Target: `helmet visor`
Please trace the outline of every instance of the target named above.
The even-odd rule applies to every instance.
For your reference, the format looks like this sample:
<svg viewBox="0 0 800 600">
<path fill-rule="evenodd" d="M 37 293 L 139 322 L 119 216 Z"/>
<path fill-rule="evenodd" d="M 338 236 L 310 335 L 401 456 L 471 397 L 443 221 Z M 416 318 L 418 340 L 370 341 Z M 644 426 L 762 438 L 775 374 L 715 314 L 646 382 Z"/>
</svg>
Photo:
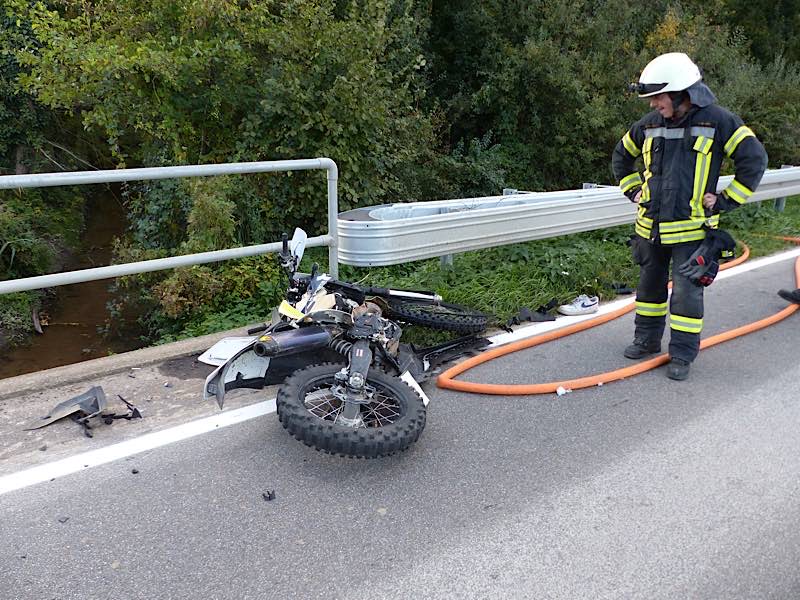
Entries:
<svg viewBox="0 0 800 600">
<path fill-rule="evenodd" d="M 638 93 L 640 97 L 650 96 L 659 93 L 667 87 L 668 83 L 632 83 L 629 87 L 630 91 Z"/>
</svg>

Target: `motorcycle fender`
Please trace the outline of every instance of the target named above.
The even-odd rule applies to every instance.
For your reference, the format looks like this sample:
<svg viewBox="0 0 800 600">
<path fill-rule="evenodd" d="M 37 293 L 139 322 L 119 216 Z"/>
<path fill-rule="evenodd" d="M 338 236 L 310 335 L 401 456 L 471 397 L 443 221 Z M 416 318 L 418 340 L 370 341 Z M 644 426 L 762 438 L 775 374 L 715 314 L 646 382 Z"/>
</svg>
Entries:
<svg viewBox="0 0 800 600">
<path fill-rule="evenodd" d="M 259 337 L 255 337 L 252 342 L 238 352 L 231 358 L 212 372 L 206 379 L 204 387 L 204 399 L 215 398 L 220 409 L 222 409 L 226 392 L 234 389 L 247 387 L 248 388 L 260 389 L 264 387 L 264 379 L 270 363 L 270 357 L 262 357 L 255 354 L 253 347 Z"/>
</svg>

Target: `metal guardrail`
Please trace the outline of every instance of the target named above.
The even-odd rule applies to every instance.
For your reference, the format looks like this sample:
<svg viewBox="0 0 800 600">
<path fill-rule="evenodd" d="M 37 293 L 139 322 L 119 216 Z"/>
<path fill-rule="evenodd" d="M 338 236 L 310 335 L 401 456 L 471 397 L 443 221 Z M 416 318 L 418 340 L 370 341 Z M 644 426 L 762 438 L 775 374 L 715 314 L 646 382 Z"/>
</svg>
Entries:
<svg viewBox="0 0 800 600">
<path fill-rule="evenodd" d="M 339 215 L 339 255 L 341 263 L 356 266 L 377 266 L 397 264 L 421 259 L 592 230 L 634 222 L 636 211 L 616 186 L 587 189 L 539 193 L 527 192 L 511 195 L 406 204 L 391 204 L 351 210 Z M 767 171 L 750 202 L 800 194 L 800 166 Z M 719 178 L 718 192 L 728 186 L 733 176 Z"/>
<path fill-rule="evenodd" d="M 330 271 L 333 278 L 338 276 L 337 216 L 338 212 L 338 168 L 335 162 L 328 158 L 311 159 L 165 167 L 17 175 L 0 177 L 0 189 L 12 189 L 63 186 L 188 177 L 310 170 L 327 170 L 328 222 L 328 234 L 307 239 L 306 247 L 328 246 L 329 250 Z M 244 257 L 279 251 L 281 242 L 266 244 L 123 264 L 33 277 L 0 282 L 0 294 L 44 288 L 90 281 Z"/>
<path fill-rule="evenodd" d="M 635 213 L 628 199 L 614 186 L 552 192 L 526 192 L 501 196 L 416 203 L 398 203 L 357 209 L 338 214 L 338 168 L 330 158 L 313 159 L 81 172 L 20 175 L 0 177 L 0 189 L 25 188 L 199 176 L 320 169 L 328 171 L 328 234 L 308 239 L 307 247 L 328 246 L 331 276 L 338 277 L 338 263 L 356 266 L 375 266 L 390 265 L 462 252 L 604 228 L 634 222 Z M 43 288 L 257 255 L 280 250 L 280 242 L 82 270 L 0 282 L 0 294 Z M 751 202 L 800 194 L 800 166 L 766 171 Z M 724 189 L 733 178 L 729 176 L 719 178 L 718 190 Z"/>
</svg>

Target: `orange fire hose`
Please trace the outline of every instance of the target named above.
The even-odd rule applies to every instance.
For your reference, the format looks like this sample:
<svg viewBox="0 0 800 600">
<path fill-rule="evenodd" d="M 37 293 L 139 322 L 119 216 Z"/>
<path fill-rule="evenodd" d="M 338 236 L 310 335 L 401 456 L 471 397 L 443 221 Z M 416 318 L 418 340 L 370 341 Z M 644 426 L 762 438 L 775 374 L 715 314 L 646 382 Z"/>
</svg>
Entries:
<svg viewBox="0 0 800 600">
<path fill-rule="evenodd" d="M 572 390 L 595 386 L 622 379 L 650 370 L 669 362 L 669 357 L 666 353 L 621 369 L 576 379 L 536 384 L 487 384 L 454 380 L 455 377 L 476 366 L 498 357 L 520 350 L 532 347 L 594 327 L 622 316 L 636 308 L 632 301 L 630 304 L 604 315 L 531 338 L 508 344 L 472 357 L 442 373 L 437 379 L 438 387 L 473 393 L 500 395 L 528 395 L 554 393 L 560 388 Z M 792 304 L 782 310 L 768 317 L 718 334 L 701 341 L 700 348 L 704 349 L 740 336 L 757 331 L 784 319 L 800 309 L 800 305 Z M 742 243 L 743 249 L 742 255 L 736 259 L 720 266 L 720 271 L 745 262 L 749 256 L 749 248 Z M 795 276 L 796 286 L 800 288 L 800 256 L 795 263 Z M 800 238 L 778 237 L 784 240 L 800 244 Z"/>
</svg>

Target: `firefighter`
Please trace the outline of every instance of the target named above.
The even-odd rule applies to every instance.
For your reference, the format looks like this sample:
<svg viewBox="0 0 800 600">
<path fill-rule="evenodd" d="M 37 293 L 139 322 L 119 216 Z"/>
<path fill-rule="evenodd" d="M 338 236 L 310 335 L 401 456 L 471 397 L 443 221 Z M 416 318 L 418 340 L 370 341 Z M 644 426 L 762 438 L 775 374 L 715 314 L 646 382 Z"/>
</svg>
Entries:
<svg viewBox="0 0 800 600">
<path fill-rule="evenodd" d="M 637 207 L 635 234 L 631 239 L 633 259 L 640 267 L 640 282 L 637 289 L 634 341 L 623 351 L 626 358 L 637 359 L 659 352 L 668 312 L 668 285 L 671 261 L 673 286 L 669 309 L 670 331 L 668 377 L 675 380 L 685 380 L 698 353 L 703 322 L 703 284 L 680 273 L 678 267 L 690 262 L 709 231 L 718 228 L 720 213 L 730 211 L 745 203 L 755 191 L 766 168 L 767 156 L 763 146 L 741 118 L 716 104 L 716 98 L 703 81 L 699 68 L 685 53 L 674 52 L 658 56 L 647 65 L 631 89 L 647 100 L 653 110 L 631 126 L 613 150 L 612 168 L 621 190 Z M 732 158 L 735 175 L 729 186 L 716 194 L 722 160 Z M 644 170 L 637 169 L 637 160 L 641 157 Z"/>
</svg>

